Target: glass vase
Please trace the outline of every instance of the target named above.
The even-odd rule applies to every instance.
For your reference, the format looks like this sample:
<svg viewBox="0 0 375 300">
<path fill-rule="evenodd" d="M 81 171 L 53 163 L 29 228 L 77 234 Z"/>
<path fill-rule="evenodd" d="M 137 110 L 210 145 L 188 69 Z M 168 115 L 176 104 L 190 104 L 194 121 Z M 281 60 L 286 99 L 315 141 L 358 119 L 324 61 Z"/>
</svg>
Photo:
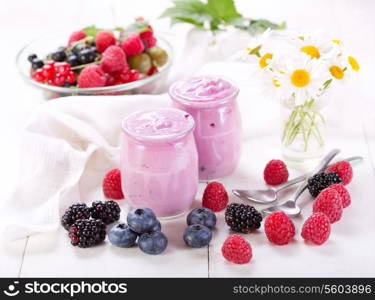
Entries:
<svg viewBox="0 0 375 300">
<path fill-rule="evenodd" d="M 324 153 L 325 139 L 325 132 L 326 122 L 323 110 L 327 101 L 325 95 L 314 98 L 306 99 L 297 104 L 294 98 L 295 97 L 282 101 L 281 111 L 282 121 L 282 134 L 281 138 L 282 148 L 282 154 L 289 164 L 298 169 L 308 170 L 315 166 L 322 157 Z"/>
</svg>

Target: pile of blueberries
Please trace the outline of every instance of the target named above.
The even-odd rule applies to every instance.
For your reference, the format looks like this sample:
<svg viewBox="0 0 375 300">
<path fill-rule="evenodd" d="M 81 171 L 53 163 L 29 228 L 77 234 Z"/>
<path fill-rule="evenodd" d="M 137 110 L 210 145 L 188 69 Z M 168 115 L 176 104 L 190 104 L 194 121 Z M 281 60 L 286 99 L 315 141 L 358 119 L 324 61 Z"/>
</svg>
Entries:
<svg viewBox="0 0 375 300">
<path fill-rule="evenodd" d="M 122 223 L 115 226 L 109 231 L 108 236 L 111 243 L 117 247 L 126 248 L 133 247 L 137 243 L 140 249 L 145 253 L 154 255 L 162 253 L 166 249 L 168 242 L 167 238 L 161 231 L 161 225 L 159 221 L 152 210 L 148 208 L 138 208 L 130 211 L 127 216 L 127 224 Z"/>
<path fill-rule="evenodd" d="M 66 62 L 72 67 L 80 65 L 88 64 L 94 62 L 96 58 L 100 56 L 99 52 L 97 50 L 95 44 L 95 40 L 90 43 L 79 43 L 72 47 L 60 47 L 55 51 L 51 53 L 47 56 L 47 60 L 51 60 L 55 62 Z M 43 67 L 45 62 L 41 59 L 35 54 L 28 55 L 28 59 L 31 64 L 32 69 L 36 70 Z"/>
</svg>

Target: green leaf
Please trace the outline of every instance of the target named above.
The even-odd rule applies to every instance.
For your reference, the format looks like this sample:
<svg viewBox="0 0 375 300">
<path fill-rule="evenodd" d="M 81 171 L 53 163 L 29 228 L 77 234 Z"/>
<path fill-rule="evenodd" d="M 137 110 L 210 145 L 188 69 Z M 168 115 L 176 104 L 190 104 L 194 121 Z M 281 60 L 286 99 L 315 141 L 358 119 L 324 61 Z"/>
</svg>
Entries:
<svg viewBox="0 0 375 300">
<path fill-rule="evenodd" d="M 82 29 L 82 30 L 86 35 L 86 36 L 95 38 L 98 32 L 104 29 L 99 28 L 94 25 L 91 26 L 89 26 Z"/>
<path fill-rule="evenodd" d="M 211 15 L 215 17 L 214 18 L 222 21 L 225 23 L 230 23 L 230 21 L 237 18 L 241 18 L 242 16 L 237 10 L 236 8 L 233 0 L 208 0 L 207 3 L 207 7 L 211 13 Z"/>
<path fill-rule="evenodd" d="M 264 19 L 259 19 L 257 20 L 251 20 L 249 25 L 247 29 L 252 35 L 256 35 L 261 33 L 268 29 L 268 28 L 276 30 L 285 29 L 286 25 L 285 21 L 281 24 L 277 24 Z"/>
</svg>

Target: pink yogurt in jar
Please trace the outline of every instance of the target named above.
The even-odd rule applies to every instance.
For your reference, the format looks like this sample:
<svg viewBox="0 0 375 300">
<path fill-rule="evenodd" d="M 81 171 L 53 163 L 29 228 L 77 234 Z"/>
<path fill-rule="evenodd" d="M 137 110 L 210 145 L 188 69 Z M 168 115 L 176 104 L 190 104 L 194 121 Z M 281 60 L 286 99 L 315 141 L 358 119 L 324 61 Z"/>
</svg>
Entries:
<svg viewBox="0 0 375 300">
<path fill-rule="evenodd" d="M 229 80 L 213 76 L 200 76 L 185 80 L 179 81 L 173 84 L 169 90 L 169 94 L 173 101 L 173 106 L 183 110 L 192 115 L 195 121 L 196 125 L 194 132 L 195 140 L 197 145 L 199 160 L 199 180 L 217 179 L 231 174 L 235 169 L 239 160 L 241 149 L 241 119 L 236 99 L 238 94 L 239 90 L 235 84 Z"/>
<path fill-rule="evenodd" d="M 174 108 L 161 108 L 135 112 L 124 119 L 122 125 L 124 133 L 121 154 L 121 164 L 122 188 L 131 207 L 137 208 L 146 207 L 151 208 L 158 217 L 169 217 L 178 215 L 188 210 L 191 206 L 196 194 L 198 186 L 198 158 L 193 133 L 195 124 L 192 116 L 185 112 Z"/>
</svg>

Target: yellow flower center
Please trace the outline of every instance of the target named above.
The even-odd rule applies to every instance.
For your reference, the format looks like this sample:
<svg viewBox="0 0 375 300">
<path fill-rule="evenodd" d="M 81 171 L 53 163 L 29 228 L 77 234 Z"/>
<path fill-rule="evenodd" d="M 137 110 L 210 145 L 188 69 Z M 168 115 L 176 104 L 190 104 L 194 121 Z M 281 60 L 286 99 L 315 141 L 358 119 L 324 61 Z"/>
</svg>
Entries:
<svg viewBox="0 0 375 300">
<path fill-rule="evenodd" d="M 278 79 L 273 79 L 273 85 L 276 87 L 280 87 L 280 85 L 277 80 Z"/>
<path fill-rule="evenodd" d="M 340 40 L 335 39 L 333 40 L 332 41 L 332 42 L 337 44 L 338 45 L 342 45 L 342 41 Z"/>
<path fill-rule="evenodd" d="M 268 60 L 272 59 L 273 55 L 271 53 L 267 53 L 261 57 L 259 61 L 259 65 L 261 68 L 265 68 L 269 63 Z"/>
<path fill-rule="evenodd" d="M 360 67 L 357 61 L 354 57 L 350 56 L 348 57 L 348 61 L 354 71 L 359 71 Z"/>
<path fill-rule="evenodd" d="M 319 50 L 316 47 L 311 45 L 308 45 L 301 48 L 302 53 L 303 52 L 310 56 L 312 58 L 319 58 L 320 56 Z"/>
<path fill-rule="evenodd" d="M 333 76 L 337 79 L 342 79 L 344 77 L 344 73 L 343 69 L 338 66 L 334 65 L 330 66 L 329 70 L 332 75 Z"/>
<path fill-rule="evenodd" d="M 310 73 L 303 69 L 298 69 L 294 71 L 291 76 L 291 81 L 293 85 L 299 88 L 305 87 L 305 86 L 309 84 L 310 80 Z"/>
</svg>

